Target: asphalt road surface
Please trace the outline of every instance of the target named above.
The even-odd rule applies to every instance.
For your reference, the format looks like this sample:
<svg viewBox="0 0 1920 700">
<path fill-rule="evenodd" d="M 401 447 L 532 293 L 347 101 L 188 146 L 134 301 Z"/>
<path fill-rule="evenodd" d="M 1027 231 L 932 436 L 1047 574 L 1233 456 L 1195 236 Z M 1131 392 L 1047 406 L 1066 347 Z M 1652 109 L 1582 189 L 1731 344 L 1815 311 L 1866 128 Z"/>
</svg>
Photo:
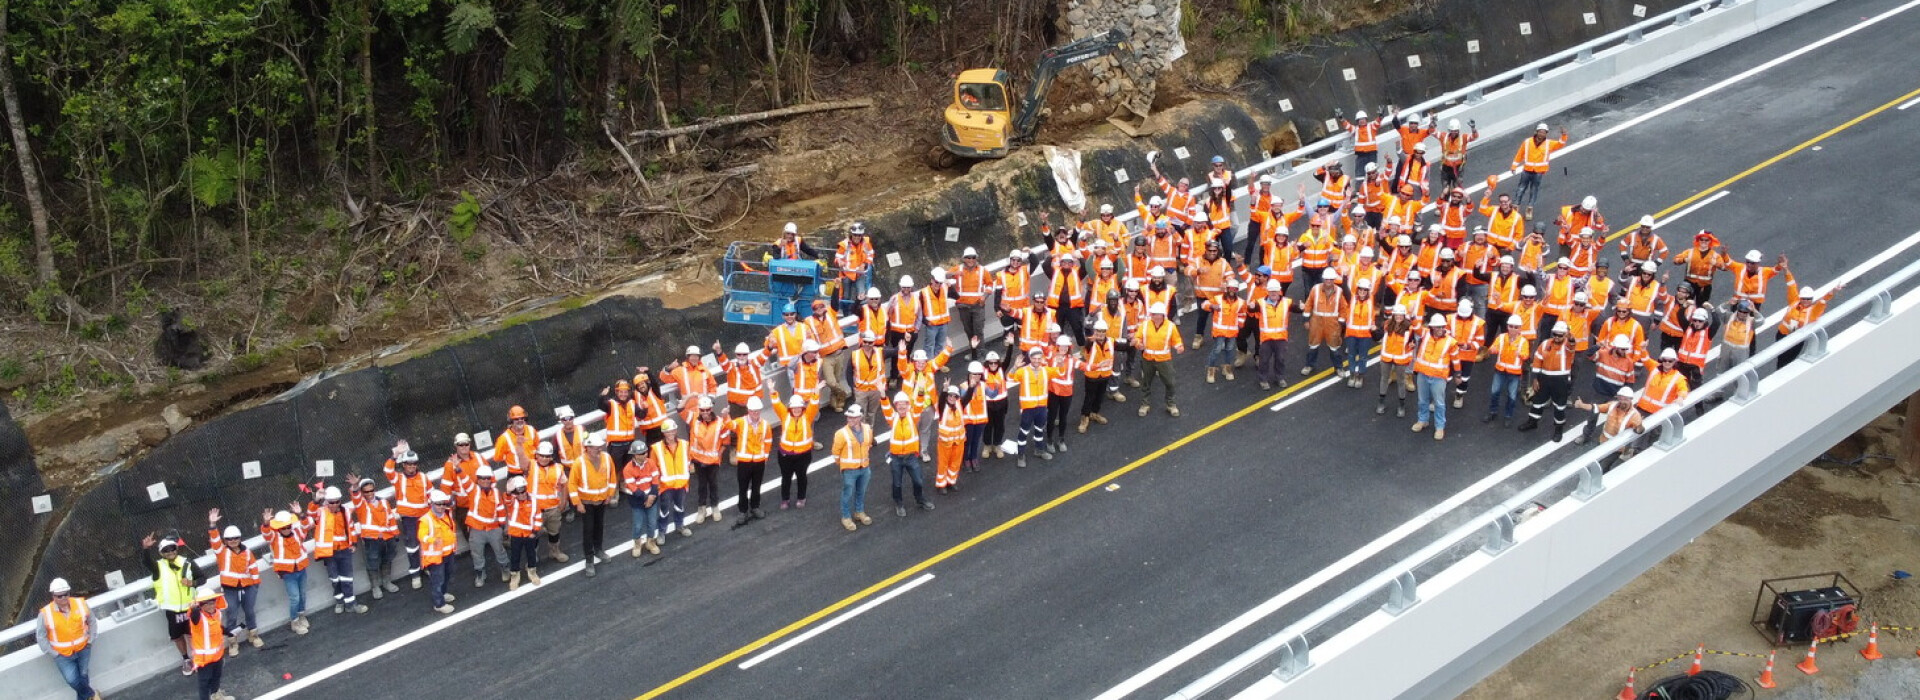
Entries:
<svg viewBox="0 0 1920 700">
<path fill-rule="evenodd" d="M 774 696 L 1072 698 L 1130 689 L 1135 697 L 1161 697 L 1421 544 L 1417 522 L 1406 539 L 1369 544 L 1495 472 L 1548 468 L 1547 431 L 1523 433 L 1478 421 L 1487 401 L 1484 363 L 1465 409 L 1452 412 L 1446 442 L 1407 430 L 1413 419 L 1374 415 L 1374 384 L 1361 391 L 1298 375 L 1303 333 L 1291 349 L 1288 390 L 1259 391 L 1250 366 L 1233 382 L 1205 385 L 1195 350 L 1179 359 L 1181 417 L 1134 417 L 1139 392 L 1105 412 L 1114 422 L 1069 439 L 1070 453 L 1019 471 L 1004 459 L 963 477 L 961 493 L 936 497 L 937 511 L 893 515 L 885 470 L 876 469 L 868 500 L 875 525 L 848 534 L 837 525 L 837 473 L 816 470 L 807 509 L 781 512 L 737 530 L 738 516 L 670 539 L 665 556 L 630 559 L 622 552 L 593 579 L 549 563 L 546 585 L 506 596 L 498 580 L 475 592 L 466 559 L 456 562 L 457 614 L 432 614 L 421 590 L 390 596 L 365 616 L 316 615 L 308 637 L 272 632 L 269 647 L 228 662 L 226 687 L 240 697 L 277 696 L 634 698 L 654 693 L 702 699 Z M 1910 11 L 1645 120 L 1638 118 L 1905 1 L 1840 2 L 1548 121 L 1569 126 L 1575 145 L 1617 126 L 1627 126 L 1561 157 L 1545 183 L 1538 214 L 1593 193 L 1617 231 L 1648 213 L 1685 216 L 1662 230 L 1676 251 L 1701 227 L 1717 232 L 1733 252 L 1786 253 L 1801 283 L 1821 284 L 1917 233 L 1920 211 L 1913 194 L 1920 110 L 1897 106 L 1920 97 L 1920 74 L 1905 47 L 1920 33 L 1920 10 Z M 1273 614 L 1153 672 L 1137 675 L 1288 587 L 1317 576 L 1328 580 Z M 1476 180 L 1505 167 L 1519 134 L 1489 134 L 1468 158 Z M 168 674 L 116 695 L 118 699 L 191 695 L 192 679 Z M 625 504 L 609 522 L 609 542 L 626 542 Z M 1765 311 L 1780 309 L 1785 292 L 1776 283 Z M 1492 503 L 1499 489 L 1464 502 Z"/>
</svg>

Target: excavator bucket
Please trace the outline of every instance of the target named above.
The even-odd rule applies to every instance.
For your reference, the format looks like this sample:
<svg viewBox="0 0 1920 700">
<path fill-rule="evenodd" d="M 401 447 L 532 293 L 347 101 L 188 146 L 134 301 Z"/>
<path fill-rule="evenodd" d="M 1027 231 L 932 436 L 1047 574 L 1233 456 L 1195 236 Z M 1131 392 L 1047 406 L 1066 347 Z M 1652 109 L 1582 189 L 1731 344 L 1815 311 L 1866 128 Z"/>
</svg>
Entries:
<svg viewBox="0 0 1920 700">
<path fill-rule="evenodd" d="M 1154 130 L 1147 125 L 1149 112 L 1137 108 L 1131 104 L 1123 102 L 1117 105 L 1113 113 L 1107 117 L 1107 121 L 1132 138 L 1154 134 Z"/>
</svg>

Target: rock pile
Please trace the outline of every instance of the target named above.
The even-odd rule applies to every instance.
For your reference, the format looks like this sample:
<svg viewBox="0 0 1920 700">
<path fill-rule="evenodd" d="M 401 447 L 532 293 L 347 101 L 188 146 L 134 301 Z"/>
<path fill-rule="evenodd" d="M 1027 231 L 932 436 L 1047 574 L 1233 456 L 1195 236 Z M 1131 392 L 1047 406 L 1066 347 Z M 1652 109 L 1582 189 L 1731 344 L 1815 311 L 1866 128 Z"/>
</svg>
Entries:
<svg viewBox="0 0 1920 700">
<path fill-rule="evenodd" d="M 1059 0 L 1063 5 L 1064 34 L 1077 40 L 1118 28 L 1126 33 L 1134 56 L 1133 75 L 1121 68 L 1115 57 L 1104 57 L 1086 63 L 1093 88 L 1102 98 L 1118 98 L 1143 114 L 1150 108 L 1158 75 L 1185 53 L 1184 41 L 1179 32 L 1181 10 L 1179 0 Z"/>
</svg>

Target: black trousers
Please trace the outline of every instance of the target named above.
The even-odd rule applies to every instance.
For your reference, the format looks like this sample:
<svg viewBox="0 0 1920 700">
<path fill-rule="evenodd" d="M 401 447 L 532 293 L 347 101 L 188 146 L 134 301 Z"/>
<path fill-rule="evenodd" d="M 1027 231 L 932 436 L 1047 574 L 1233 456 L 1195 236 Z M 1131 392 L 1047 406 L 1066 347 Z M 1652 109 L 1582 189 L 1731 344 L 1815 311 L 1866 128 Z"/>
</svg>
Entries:
<svg viewBox="0 0 1920 700">
<path fill-rule="evenodd" d="M 215 691 L 220 690 L 224 662 L 224 658 L 212 662 L 197 669 L 199 697 L 203 700 L 211 700 Z"/>
<path fill-rule="evenodd" d="M 1096 378 L 1084 377 L 1082 385 L 1083 400 L 1080 413 L 1083 417 L 1100 413 L 1104 403 L 1108 389 L 1110 378 Z"/>
<path fill-rule="evenodd" d="M 624 469 L 632 452 L 633 441 L 608 441 L 607 450 L 616 471 Z"/>
<path fill-rule="evenodd" d="M 764 477 L 766 461 L 742 461 L 737 463 L 736 472 L 738 508 L 742 515 L 747 515 L 760 507 L 761 493 L 759 486 Z"/>
<path fill-rule="evenodd" d="M 596 503 L 582 502 L 583 511 L 580 520 L 582 524 L 582 553 L 588 557 L 600 556 L 604 549 L 604 525 L 607 506 L 606 502 Z"/>
<path fill-rule="evenodd" d="M 1005 422 L 1009 401 L 1005 398 L 987 402 L 987 421 L 982 445 L 989 446 L 997 446 L 1005 441 Z"/>
<path fill-rule="evenodd" d="M 791 498 L 806 499 L 808 479 L 807 470 L 811 463 L 812 450 L 806 452 L 796 453 L 780 452 L 777 458 L 780 472 L 780 491 L 782 502 Z"/>
<path fill-rule="evenodd" d="M 1570 375 L 1535 375 L 1540 387 L 1533 397 L 1529 417 L 1535 420 L 1542 418 L 1549 403 L 1553 405 L 1554 422 L 1557 427 L 1566 423 L 1566 410 L 1570 400 L 1572 380 Z"/>
<path fill-rule="evenodd" d="M 1048 414 L 1046 428 L 1046 435 L 1049 440 L 1064 440 L 1067 432 L 1067 424 L 1070 418 L 1068 412 L 1073 398 L 1070 394 L 1063 396 L 1049 393 L 1048 398 Z"/>
<path fill-rule="evenodd" d="M 1439 167 L 1442 192 L 1463 184 L 1464 161 L 1459 166 L 1441 163 Z"/>
<path fill-rule="evenodd" d="M 694 463 L 695 503 L 700 507 L 717 507 L 719 499 L 718 494 L 718 476 L 719 466 L 715 464 L 706 464 Z"/>
</svg>

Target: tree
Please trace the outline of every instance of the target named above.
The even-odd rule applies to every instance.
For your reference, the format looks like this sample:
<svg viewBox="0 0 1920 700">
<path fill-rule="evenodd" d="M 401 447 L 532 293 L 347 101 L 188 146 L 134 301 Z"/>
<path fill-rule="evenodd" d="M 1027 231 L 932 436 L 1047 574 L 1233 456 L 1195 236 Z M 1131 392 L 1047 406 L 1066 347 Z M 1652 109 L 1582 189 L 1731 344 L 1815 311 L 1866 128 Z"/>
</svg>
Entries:
<svg viewBox="0 0 1920 700">
<path fill-rule="evenodd" d="M 4 99 L 4 107 L 29 209 L 34 242 L 36 284 L 42 294 L 62 295 L 52 246 L 49 215 L 42 193 L 42 182 L 20 105 L 20 99 L 11 70 L 13 65 L 9 44 L 8 26 L 11 4 L 8 0 L 0 0 L 0 99 Z"/>
</svg>

